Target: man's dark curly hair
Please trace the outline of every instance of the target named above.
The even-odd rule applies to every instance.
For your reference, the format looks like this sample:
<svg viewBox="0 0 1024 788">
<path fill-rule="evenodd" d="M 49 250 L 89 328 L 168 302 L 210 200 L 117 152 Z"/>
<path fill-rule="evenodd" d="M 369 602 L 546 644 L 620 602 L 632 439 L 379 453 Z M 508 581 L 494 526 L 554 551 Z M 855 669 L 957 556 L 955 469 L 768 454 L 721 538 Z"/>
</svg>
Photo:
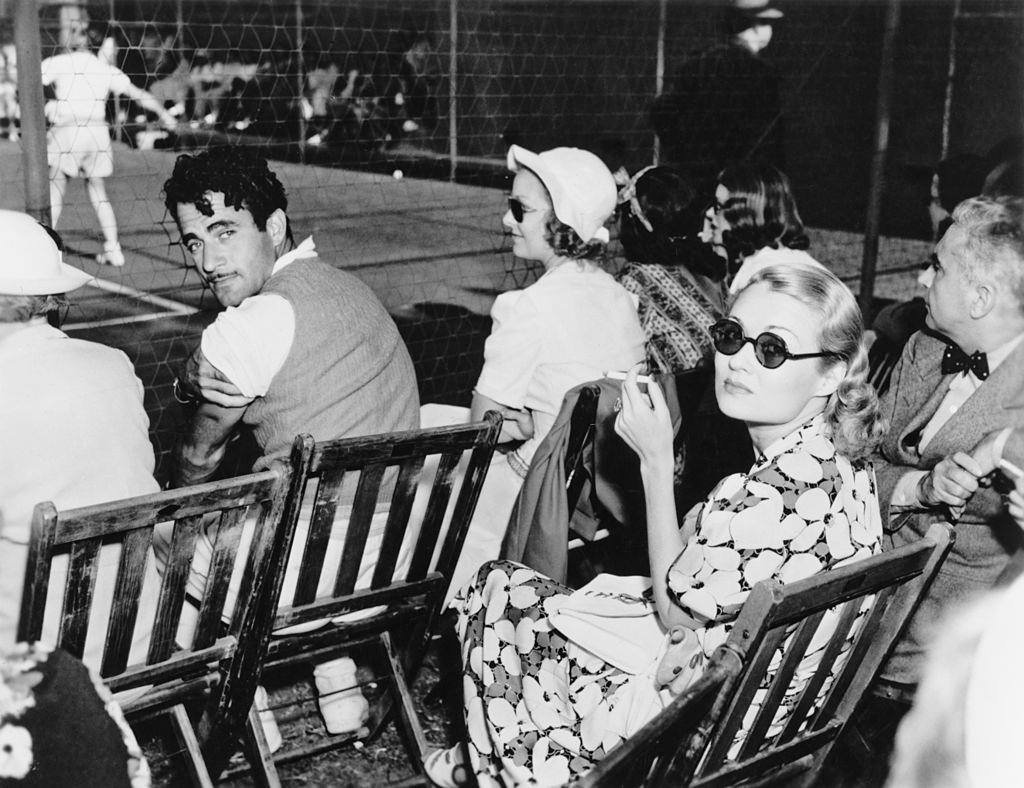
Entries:
<svg viewBox="0 0 1024 788">
<path fill-rule="evenodd" d="M 723 233 L 723 242 L 727 250 L 731 266 L 738 266 L 744 258 L 766 247 L 806 250 L 810 245 L 793 196 L 788 177 L 774 166 L 765 163 L 744 162 L 727 167 L 719 175 L 717 181 L 727 189 L 730 195 L 722 213 L 731 228 Z"/>
<path fill-rule="evenodd" d="M 250 212 L 257 228 L 262 231 L 266 230 L 267 218 L 277 210 L 287 211 L 286 191 L 275 173 L 270 170 L 266 159 L 250 149 L 230 145 L 211 148 L 197 155 L 183 154 L 178 157 L 171 176 L 163 186 L 166 210 L 177 220 L 177 205 L 192 204 L 207 217 L 214 213 L 207 196 L 210 192 L 223 192 L 225 205 L 236 210 L 246 209 Z M 286 234 L 291 239 L 290 225 Z"/>
</svg>

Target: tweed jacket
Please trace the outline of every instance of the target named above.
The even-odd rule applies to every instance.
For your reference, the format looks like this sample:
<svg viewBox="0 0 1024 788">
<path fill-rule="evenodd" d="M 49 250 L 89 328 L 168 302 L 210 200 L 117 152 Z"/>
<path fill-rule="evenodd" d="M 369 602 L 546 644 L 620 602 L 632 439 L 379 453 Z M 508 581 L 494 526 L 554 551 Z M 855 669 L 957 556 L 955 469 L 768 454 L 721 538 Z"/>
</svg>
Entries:
<svg viewBox="0 0 1024 788">
<path fill-rule="evenodd" d="M 921 432 L 938 409 L 953 376 L 942 375 L 940 366 L 945 342 L 920 331 L 911 337 L 893 374 L 891 385 L 882 402 L 883 413 L 889 421 L 889 429 L 874 460 L 883 519 L 889 533 L 885 543 L 895 547 L 920 539 L 932 522 L 945 519 L 943 511 L 890 508 L 893 491 L 900 478 L 911 469 L 930 470 L 942 459 L 958 451 L 970 452 L 988 433 L 1009 426 L 1024 427 L 1024 342 L 1020 343 L 947 422 L 937 432 L 921 454 L 917 449 Z M 922 642 L 926 642 L 931 627 L 950 605 L 992 585 L 1004 570 L 1011 556 L 1021 548 L 1020 532 L 1007 513 L 999 494 L 989 488 L 981 488 L 973 495 L 955 526 L 956 538 L 952 550 L 883 675 L 894 680 L 915 683 Z"/>
</svg>

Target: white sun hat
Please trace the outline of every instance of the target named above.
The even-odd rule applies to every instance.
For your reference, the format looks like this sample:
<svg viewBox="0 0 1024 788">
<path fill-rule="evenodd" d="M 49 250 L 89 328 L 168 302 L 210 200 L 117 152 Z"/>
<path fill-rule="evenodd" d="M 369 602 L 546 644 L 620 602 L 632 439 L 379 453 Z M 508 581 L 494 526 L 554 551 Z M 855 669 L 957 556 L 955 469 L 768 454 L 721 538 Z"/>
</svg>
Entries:
<svg viewBox="0 0 1024 788">
<path fill-rule="evenodd" d="M 507 164 L 509 171 L 520 172 L 524 167 L 534 173 L 542 182 L 550 195 L 555 216 L 575 231 L 585 243 L 595 240 L 607 243 L 610 236 L 605 224 L 615 211 L 618 188 L 610 171 L 600 158 L 588 151 L 576 148 L 560 147 L 537 154 L 513 144 L 508 151 Z"/>
<path fill-rule="evenodd" d="M 77 289 L 95 277 L 63 262 L 63 255 L 56 243 L 44 227 L 31 216 L 17 211 L 0 210 L 0 294 L 13 295 L 46 295 L 62 293 Z"/>
</svg>

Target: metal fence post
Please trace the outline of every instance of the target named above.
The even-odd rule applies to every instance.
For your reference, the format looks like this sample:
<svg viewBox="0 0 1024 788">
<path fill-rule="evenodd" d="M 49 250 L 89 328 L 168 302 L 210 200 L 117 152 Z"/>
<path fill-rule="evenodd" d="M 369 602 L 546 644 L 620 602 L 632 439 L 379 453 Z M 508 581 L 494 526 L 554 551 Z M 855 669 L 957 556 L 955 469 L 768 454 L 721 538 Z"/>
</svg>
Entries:
<svg viewBox="0 0 1024 788">
<path fill-rule="evenodd" d="M 457 51 L 458 43 L 458 0 L 449 0 L 450 51 L 449 56 L 449 161 L 450 165 L 449 180 L 455 182 L 457 173 L 458 161 L 457 87 L 458 71 Z"/>
<path fill-rule="evenodd" d="M 46 126 L 44 114 L 44 102 L 41 78 L 41 49 L 38 0 L 16 0 L 14 26 L 18 66 L 17 80 L 21 115 L 21 143 L 26 212 L 47 224 L 51 224 L 51 215 L 46 144 Z"/>
<path fill-rule="evenodd" d="M 296 75 L 298 103 L 298 155 L 300 163 L 304 164 L 306 159 L 305 150 L 305 142 L 307 135 L 307 124 L 303 102 L 305 90 L 304 35 L 304 20 L 302 4 L 301 0 L 296 0 L 295 5 L 296 27 L 297 70 Z"/>
<path fill-rule="evenodd" d="M 657 51 L 655 83 L 655 97 L 660 96 L 664 89 L 665 59 L 665 43 L 667 23 L 667 0 L 659 0 L 659 13 L 656 51 Z M 654 132 L 652 163 L 657 166 L 660 161 L 660 140 Z"/>
<path fill-rule="evenodd" d="M 881 205 L 885 186 L 885 167 L 888 149 L 893 69 L 894 44 L 900 17 L 900 0 L 888 0 L 882 44 L 876 109 L 875 142 L 871 168 L 868 205 L 866 215 L 859 301 L 866 322 L 873 318 L 872 308 L 879 242 Z"/>
</svg>

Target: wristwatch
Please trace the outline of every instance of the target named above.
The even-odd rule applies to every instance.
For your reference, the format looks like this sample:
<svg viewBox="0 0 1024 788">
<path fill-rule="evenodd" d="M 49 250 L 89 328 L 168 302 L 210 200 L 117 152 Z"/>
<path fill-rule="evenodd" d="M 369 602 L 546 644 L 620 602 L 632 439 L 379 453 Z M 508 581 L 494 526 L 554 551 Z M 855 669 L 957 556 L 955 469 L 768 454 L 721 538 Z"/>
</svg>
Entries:
<svg viewBox="0 0 1024 788">
<path fill-rule="evenodd" d="M 198 403 L 199 398 L 194 395 L 187 393 L 183 393 L 180 380 L 177 376 L 172 383 L 172 391 L 174 398 L 178 403 L 186 405 Z"/>
</svg>

